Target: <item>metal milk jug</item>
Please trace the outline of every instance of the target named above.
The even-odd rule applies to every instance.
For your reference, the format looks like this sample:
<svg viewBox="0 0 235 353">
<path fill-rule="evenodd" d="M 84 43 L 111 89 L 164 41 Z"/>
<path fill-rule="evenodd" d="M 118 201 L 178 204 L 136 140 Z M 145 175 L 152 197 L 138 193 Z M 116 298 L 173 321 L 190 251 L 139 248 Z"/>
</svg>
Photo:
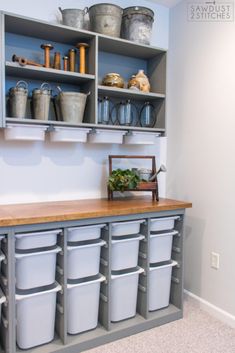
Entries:
<svg viewBox="0 0 235 353">
<path fill-rule="evenodd" d="M 26 109 L 28 94 L 28 84 L 24 81 L 18 81 L 15 87 L 10 88 L 9 93 L 9 101 L 10 117 L 19 118 L 25 118 L 26 113 Z"/>
<path fill-rule="evenodd" d="M 45 82 L 38 88 L 33 90 L 32 96 L 33 114 L 33 118 L 39 120 L 47 120 L 49 119 L 49 115 L 51 96 L 51 88 L 49 84 Z"/>
</svg>

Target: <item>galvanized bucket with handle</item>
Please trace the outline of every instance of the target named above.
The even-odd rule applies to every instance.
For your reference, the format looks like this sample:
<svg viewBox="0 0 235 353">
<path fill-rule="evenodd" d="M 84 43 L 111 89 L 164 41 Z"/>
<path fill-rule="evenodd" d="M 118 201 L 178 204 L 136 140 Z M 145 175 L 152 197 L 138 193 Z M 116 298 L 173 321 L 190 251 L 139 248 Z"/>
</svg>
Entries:
<svg viewBox="0 0 235 353">
<path fill-rule="evenodd" d="M 28 84 L 24 81 L 18 81 L 15 87 L 10 88 L 9 93 L 9 103 L 10 117 L 17 118 L 25 118 L 27 102 L 28 94 Z"/>
<path fill-rule="evenodd" d="M 56 88 L 58 88 L 60 92 L 59 94 L 56 98 L 56 106 L 58 105 L 59 106 L 60 116 L 61 120 L 62 120 L 69 123 L 78 124 L 83 122 L 84 113 L 86 104 L 87 96 L 89 96 L 90 92 L 86 93 L 88 94 L 77 92 L 64 92 L 58 87 Z"/>
<path fill-rule="evenodd" d="M 33 89 L 32 98 L 33 114 L 33 118 L 39 120 L 48 120 L 49 118 L 49 114 L 52 91 L 50 85 L 45 82 L 41 84 L 40 88 Z"/>
<path fill-rule="evenodd" d="M 121 23 L 122 19 L 123 9 L 120 7 L 116 5 L 107 3 L 101 3 L 92 6 L 89 8 L 89 12 L 91 28 L 92 31 L 100 33 L 106 35 L 116 37 L 120 37 Z"/>
<path fill-rule="evenodd" d="M 88 8 L 86 6 L 83 10 L 79 9 L 64 9 L 63 11 L 61 7 L 59 7 L 59 11 L 61 12 L 62 16 L 62 23 L 67 26 L 74 27 L 80 29 L 84 29 L 85 25 L 84 24 L 84 17 L 87 13 L 88 12 Z"/>
<path fill-rule="evenodd" d="M 151 37 L 152 29 L 152 25 L 154 21 L 154 13 L 151 9 L 144 7 L 134 6 L 136 7 L 129 7 L 124 9 L 122 19 L 121 37 L 125 39 L 143 44 L 149 45 Z"/>
</svg>

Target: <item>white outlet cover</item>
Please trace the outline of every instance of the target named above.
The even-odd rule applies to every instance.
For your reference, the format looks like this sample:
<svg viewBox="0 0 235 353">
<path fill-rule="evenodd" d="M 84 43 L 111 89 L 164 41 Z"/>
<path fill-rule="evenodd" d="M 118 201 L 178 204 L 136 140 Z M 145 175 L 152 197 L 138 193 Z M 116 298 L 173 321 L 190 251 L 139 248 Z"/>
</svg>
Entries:
<svg viewBox="0 0 235 353">
<path fill-rule="evenodd" d="M 215 269 L 219 269 L 219 265 L 220 255 L 218 253 L 212 252 L 211 253 L 211 267 Z"/>
</svg>

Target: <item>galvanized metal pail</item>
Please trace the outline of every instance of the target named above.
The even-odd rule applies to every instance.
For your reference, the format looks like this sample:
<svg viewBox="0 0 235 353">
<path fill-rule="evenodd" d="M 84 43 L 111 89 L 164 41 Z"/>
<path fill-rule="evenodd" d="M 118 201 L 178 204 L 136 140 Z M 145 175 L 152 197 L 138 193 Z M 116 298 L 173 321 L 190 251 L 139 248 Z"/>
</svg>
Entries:
<svg viewBox="0 0 235 353">
<path fill-rule="evenodd" d="M 143 44 L 149 45 L 151 37 L 152 31 L 152 25 L 154 21 L 154 13 L 151 9 L 143 7 L 139 7 L 129 7 L 124 9 L 122 19 L 121 37 L 125 39 Z"/>
<path fill-rule="evenodd" d="M 32 96 L 33 114 L 33 118 L 39 120 L 48 120 L 49 118 L 49 113 L 51 97 L 51 88 L 49 84 L 45 82 L 38 88 L 33 90 Z"/>
<path fill-rule="evenodd" d="M 86 94 L 78 92 L 62 92 L 62 90 L 56 98 L 56 101 L 59 106 L 61 115 L 63 121 L 71 123 L 76 124 L 82 123 L 86 104 L 87 96 L 90 95 L 90 92 Z"/>
<path fill-rule="evenodd" d="M 86 7 L 85 6 L 84 10 L 78 9 L 64 9 L 63 11 L 61 7 L 59 7 L 59 9 L 62 15 L 62 21 L 64 25 L 77 28 L 79 29 L 83 29 L 85 27 L 84 22 L 84 17 L 87 12 L 88 12 L 88 8 Z"/>
<path fill-rule="evenodd" d="M 116 37 L 120 37 L 121 23 L 122 19 L 123 9 L 120 7 L 116 5 L 107 3 L 101 3 L 92 6 L 89 8 L 89 12 L 91 28 L 92 31 L 100 33 L 106 35 Z"/>
<path fill-rule="evenodd" d="M 19 118 L 25 118 L 26 113 L 26 109 L 28 94 L 28 84 L 24 81 L 18 81 L 15 87 L 10 88 L 9 93 L 9 103 L 10 117 Z"/>
</svg>

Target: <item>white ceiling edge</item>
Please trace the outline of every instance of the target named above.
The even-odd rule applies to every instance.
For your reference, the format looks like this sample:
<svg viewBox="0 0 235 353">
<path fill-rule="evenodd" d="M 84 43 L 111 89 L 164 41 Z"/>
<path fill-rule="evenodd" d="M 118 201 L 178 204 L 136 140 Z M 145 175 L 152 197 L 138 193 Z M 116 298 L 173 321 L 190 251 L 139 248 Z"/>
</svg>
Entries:
<svg viewBox="0 0 235 353">
<path fill-rule="evenodd" d="M 182 1 L 183 0 L 147 0 L 150 2 L 161 5 L 165 6 L 169 8 L 173 7 L 178 4 L 178 3 Z"/>
</svg>

